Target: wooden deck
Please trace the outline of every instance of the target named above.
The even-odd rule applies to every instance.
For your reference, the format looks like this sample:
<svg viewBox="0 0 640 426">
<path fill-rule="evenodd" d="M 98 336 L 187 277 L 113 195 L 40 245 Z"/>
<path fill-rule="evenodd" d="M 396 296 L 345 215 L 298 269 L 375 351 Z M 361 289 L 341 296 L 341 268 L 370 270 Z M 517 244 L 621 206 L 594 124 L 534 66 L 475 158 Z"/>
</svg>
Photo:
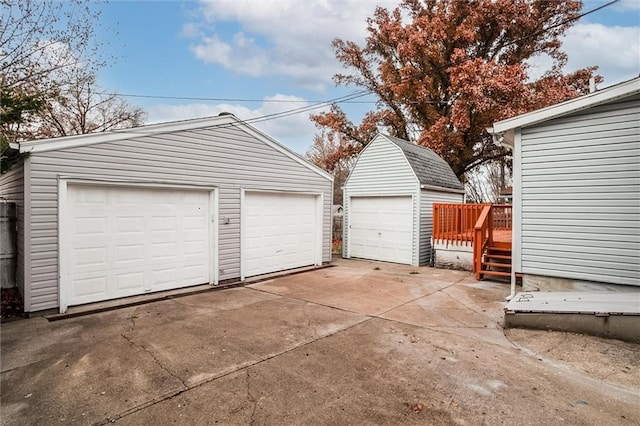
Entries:
<svg viewBox="0 0 640 426">
<path fill-rule="evenodd" d="M 512 238 L 512 232 L 509 228 L 509 230 L 496 230 L 494 229 L 492 233 L 493 237 L 493 240 L 494 244 L 497 243 L 500 245 L 507 245 L 511 248 Z"/>
<path fill-rule="evenodd" d="M 492 232 L 493 238 L 493 243 L 499 243 L 500 245 L 507 244 L 511 245 L 512 239 L 512 232 L 510 229 L 506 230 L 501 229 L 499 230 L 494 229 Z M 468 232 L 466 233 L 458 233 L 451 236 L 453 237 L 446 240 L 465 242 L 472 243 L 473 239 L 473 232 Z"/>
<path fill-rule="evenodd" d="M 432 236 L 435 244 L 472 245 L 473 249 L 473 271 L 477 279 L 482 279 L 485 275 L 503 279 L 511 277 L 512 245 L 512 205 L 484 204 L 465 204 L 433 203 L 433 231 Z"/>
</svg>

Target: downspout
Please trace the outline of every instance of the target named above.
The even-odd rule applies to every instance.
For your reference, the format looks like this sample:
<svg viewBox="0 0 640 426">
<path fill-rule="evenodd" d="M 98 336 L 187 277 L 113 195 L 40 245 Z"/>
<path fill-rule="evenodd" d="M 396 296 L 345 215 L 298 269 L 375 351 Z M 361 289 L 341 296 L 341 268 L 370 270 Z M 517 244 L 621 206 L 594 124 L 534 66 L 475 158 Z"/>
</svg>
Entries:
<svg viewBox="0 0 640 426">
<path fill-rule="evenodd" d="M 487 128 L 487 130 L 492 136 L 494 143 L 497 145 L 505 146 L 513 151 L 514 146 L 512 141 L 507 140 L 505 133 L 495 133 L 492 128 Z M 515 270 L 513 267 L 513 257 L 512 260 L 512 264 L 510 280 L 510 294 L 504 300 L 509 301 L 515 297 L 516 291 L 516 276 Z M 512 244 L 513 242 L 513 229 L 512 231 Z"/>
</svg>

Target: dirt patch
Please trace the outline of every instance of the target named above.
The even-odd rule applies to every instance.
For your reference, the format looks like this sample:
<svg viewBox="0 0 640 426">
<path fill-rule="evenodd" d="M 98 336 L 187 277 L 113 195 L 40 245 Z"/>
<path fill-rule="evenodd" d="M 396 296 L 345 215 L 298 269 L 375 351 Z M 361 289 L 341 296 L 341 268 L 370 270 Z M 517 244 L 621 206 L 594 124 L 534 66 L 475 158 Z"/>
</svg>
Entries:
<svg viewBox="0 0 640 426">
<path fill-rule="evenodd" d="M 5 322 L 17 319 L 24 318 L 23 306 L 23 300 L 17 288 L 4 289 L 0 289 L 0 316 L 1 322 Z"/>
<path fill-rule="evenodd" d="M 549 359 L 571 366 L 574 370 L 581 371 L 598 379 L 628 386 L 636 387 L 640 386 L 640 345 L 628 342 L 566 332 L 530 330 L 520 329 L 509 329 L 505 331 L 506 337 L 513 342 L 529 349 L 544 358 Z"/>
</svg>

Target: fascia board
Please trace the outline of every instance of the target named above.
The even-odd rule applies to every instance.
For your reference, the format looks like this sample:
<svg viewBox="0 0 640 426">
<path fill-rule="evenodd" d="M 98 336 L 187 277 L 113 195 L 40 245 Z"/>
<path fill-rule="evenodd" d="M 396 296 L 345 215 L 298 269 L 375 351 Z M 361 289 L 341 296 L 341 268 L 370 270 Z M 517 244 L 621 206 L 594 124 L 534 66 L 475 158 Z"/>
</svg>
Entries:
<svg viewBox="0 0 640 426">
<path fill-rule="evenodd" d="M 157 134 L 168 133 L 185 130 L 192 130 L 214 126 L 233 125 L 238 119 L 229 115 L 227 116 L 209 117 L 205 118 L 175 122 L 155 124 L 125 129 L 99 133 L 95 133 L 40 140 L 28 141 L 20 142 L 20 152 L 36 153 L 96 144 L 98 143 L 111 142 L 136 138 Z"/>
</svg>

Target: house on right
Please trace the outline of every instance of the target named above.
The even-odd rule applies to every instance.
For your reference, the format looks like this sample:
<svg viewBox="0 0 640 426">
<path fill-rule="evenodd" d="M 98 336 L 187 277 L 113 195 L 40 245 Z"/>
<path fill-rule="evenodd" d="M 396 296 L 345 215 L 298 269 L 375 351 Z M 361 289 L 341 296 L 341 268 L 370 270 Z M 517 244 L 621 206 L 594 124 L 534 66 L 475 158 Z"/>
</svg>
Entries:
<svg viewBox="0 0 640 426">
<path fill-rule="evenodd" d="M 640 314 L 640 77 L 565 102 L 498 122 L 488 129 L 495 141 L 512 149 L 513 159 L 512 302 L 520 299 L 515 294 L 515 277 L 522 276 L 523 292 L 543 292 L 526 294 L 528 307 L 544 297 L 564 299 L 578 297 L 580 310 L 590 311 L 586 292 L 595 293 L 594 300 L 604 301 L 618 299 L 612 306 L 610 314 Z M 600 296 L 605 291 L 609 296 Z"/>
</svg>

